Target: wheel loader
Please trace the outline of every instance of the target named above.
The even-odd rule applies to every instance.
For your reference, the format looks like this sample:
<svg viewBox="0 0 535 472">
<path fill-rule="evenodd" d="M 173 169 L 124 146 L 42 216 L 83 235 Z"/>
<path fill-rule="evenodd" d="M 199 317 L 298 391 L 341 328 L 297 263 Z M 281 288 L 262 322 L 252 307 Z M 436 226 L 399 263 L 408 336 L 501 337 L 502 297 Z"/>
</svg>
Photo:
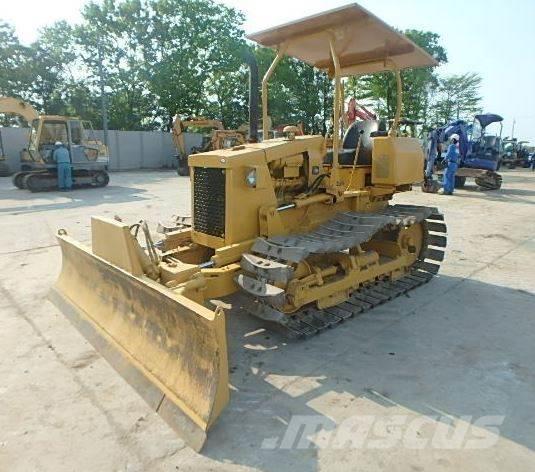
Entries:
<svg viewBox="0 0 535 472">
<path fill-rule="evenodd" d="M 76 118 L 54 115 L 39 115 L 33 107 L 24 101 L 11 97 L 0 97 L 0 113 L 20 115 L 31 127 L 28 147 L 21 152 L 21 171 L 16 173 L 13 177 L 13 184 L 20 189 L 27 189 L 33 192 L 44 191 L 57 188 L 57 166 L 53 159 L 53 152 L 57 141 L 63 142 L 69 150 L 72 164 L 73 187 L 105 187 L 109 181 L 108 169 L 109 155 L 107 147 L 95 138 L 91 123 Z"/>
<path fill-rule="evenodd" d="M 443 215 L 434 207 L 392 204 L 394 194 L 411 190 L 413 184 L 423 180 L 424 153 L 417 139 L 397 135 L 402 100 L 401 69 L 431 66 L 437 62 L 415 44 L 356 3 L 248 36 L 252 41 L 278 51 L 262 82 L 263 135 L 268 136 L 268 81 L 283 56 L 294 57 L 330 74 L 335 85 L 333 150 L 327 155 L 324 136 L 297 136 L 293 129 L 282 137 L 189 156 L 192 199 L 191 218 L 184 217 L 159 229 L 163 236 L 157 240 L 145 221 L 128 222 L 96 216 L 91 219 L 91 248 L 73 239 L 64 228 L 57 233 L 63 260 L 61 274 L 51 292 L 51 299 L 115 368 L 194 450 L 201 449 L 211 428 L 229 401 L 228 353 L 225 314 L 221 304 L 210 302 L 240 291 L 250 296 L 247 311 L 260 319 L 262 323 L 292 338 L 307 338 L 428 282 L 435 276 L 444 257 L 447 236 Z M 351 149 L 341 148 L 339 135 L 341 79 L 345 76 L 391 71 L 397 77 L 397 115 L 388 133 L 370 130 L 371 150 L 357 145 Z"/>
</svg>

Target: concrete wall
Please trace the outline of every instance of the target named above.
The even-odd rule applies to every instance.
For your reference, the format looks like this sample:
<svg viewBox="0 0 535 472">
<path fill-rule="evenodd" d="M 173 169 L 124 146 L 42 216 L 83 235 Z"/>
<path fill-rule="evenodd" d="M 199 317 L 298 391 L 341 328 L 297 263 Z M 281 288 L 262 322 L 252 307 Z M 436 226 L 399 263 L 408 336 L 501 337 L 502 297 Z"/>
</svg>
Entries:
<svg viewBox="0 0 535 472">
<path fill-rule="evenodd" d="M 1 138 L 3 144 L 4 154 L 7 159 L 7 163 L 12 171 L 16 171 L 20 169 L 20 151 L 27 146 L 29 137 L 29 128 L 0 127 Z"/>
<path fill-rule="evenodd" d="M 114 171 L 157 168 L 176 168 L 176 161 L 174 157 L 176 152 L 170 133 L 158 131 L 122 131 L 110 130 L 108 134 L 110 154 L 110 170 Z M 29 129 L 25 128 L 8 128 L 0 127 L 4 149 L 10 168 L 15 171 L 20 169 L 20 160 L 19 156 L 20 150 L 27 146 Z M 185 143 L 188 150 L 195 146 L 200 146 L 202 142 L 202 136 L 194 133 L 185 133 Z M 103 131 L 96 130 L 96 137 L 103 141 Z"/>
</svg>

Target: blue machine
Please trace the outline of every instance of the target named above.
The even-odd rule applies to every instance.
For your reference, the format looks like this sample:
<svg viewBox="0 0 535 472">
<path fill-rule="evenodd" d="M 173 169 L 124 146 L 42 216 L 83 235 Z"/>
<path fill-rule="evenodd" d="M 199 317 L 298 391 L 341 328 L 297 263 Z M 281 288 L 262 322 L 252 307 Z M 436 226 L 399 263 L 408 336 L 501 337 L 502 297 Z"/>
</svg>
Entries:
<svg viewBox="0 0 535 472">
<path fill-rule="evenodd" d="M 461 120 L 452 123 L 445 128 L 443 132 L 442 142 L 447 141 L 453 133 L 457 133 L 460 137 L 459 148 L 461 159 L 460 167 L 476 169 L 483 169 L 491 171 L 496 171 L 500 168 L 502 151 L 501 134 L 501 123 L 504 119 L 500 116 L 495 114 L 480 114 L 475 116 L 473 123 L 469 125 L 465 122 Z M 486 135 L 485 132 L 486 127 L 495 122 L 500 122 L 500 135 Z"/>
<path fill-rule="evenodd" d="M 460 160 L 459 167 L 456 173 L 456 187 L 463 187 L 467 177 L 473 177 L 477 185 L 488 190 L 500 189 L 502 178 L 497 172 L 500 168 L 503 151 L 501 135 L 503 118 L 496 114 L 477 114 L 471 124 L 463 120 L 457 120 L 443 127 L 433 130 L 429 135 L 428 142 L 426 170 L 426 180 L 423 186 L 424 191 L 434 192 L 438 190 L 437 184 L 433 184 L 432 177 L 433 173 L 442 174 L 441 164 L 444 158 L 450 136 L 455 133 L 459 135 L 459 144 Z M 486 134 L 486 128 L 493 123 L 500 123 L 499 135 Z"/>
</svg>

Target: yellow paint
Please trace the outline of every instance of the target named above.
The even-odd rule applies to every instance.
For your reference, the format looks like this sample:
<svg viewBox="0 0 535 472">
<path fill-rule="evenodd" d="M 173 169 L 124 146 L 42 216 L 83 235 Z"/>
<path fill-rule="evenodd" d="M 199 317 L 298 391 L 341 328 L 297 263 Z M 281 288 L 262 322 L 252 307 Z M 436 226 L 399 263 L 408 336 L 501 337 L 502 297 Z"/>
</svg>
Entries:
<svg viewBox="0 0 535 472">
<path fill-rule="evenodd" d="M 326 140 L 321 136 L 293 136 L 196 154 L 189 157 L 193 198 L 196 172 L 203 168 L 219 169 L 224 175 L 224 228 L 207 235 L 195 229 L 179 231 L 164 238 L 161 260 L 155 264 L 143 251 L 126 224 L 98 218 L 93 219 L 93 252 L 66 236 L 59 237 L 63 255 L 63 268 L 55 288 L 57 295 L 97 332 L 97 346 L 105 356 L 108 348 L 100 346 L 103 339 L 120 353 L 122 371 L 135 371 L 137 380 L 129 380 L 156 410 L 178 429 L 183 429 L 173 418 L 186 415 L 186 436 L 196 429 L 205 434 L 229 400 L 227 346 L 224 312 L 219 308 L 213 311 L 207 308 L 209 300 L 231 294 L 238 289 L 233 279 L 240 271 L 240 259 L 259 236 L 268 237 L 307 232 L 344 211 L 371 213 L 384 209 L 396 192 L 405 191 L 423 178 L 423 153 L 417 139 L 397 136 L 397 125 L 401 111 L 401 93 L 399 93 L 396 120 L 388 137 L 373 137 L 372 166 L 325 164 Z M 262 82 L 262 93 L 264 138 L 268 135 L 268 80 L 280 60 L 287 53 L 329 72 L 335 78 L 333 151 L 336 157 L 339 148 L 338 121 L 342 91 L 340 78 L 351 72 L 364 73 L 435 64 L 434 60 L 418 47 L 357 5 L 347 7 L 260 33 L 254 37 L 261 43 L 278 51 Z M 290 313 L 311 302 L 321 308 L 340 303 L 362 284 L 380 277 L 400 277 L 416 261 L 424 239 L 423 225 L 418 224 L 409 228 L 376 234 L 371 241 L 344 252 L 311 256 L 294 267 L 294 277 L 283 287 L 287 294 L 283 311 Z M 372 50 L 366 41 L 358 43 L 353 32 L 362 28 L 374 39 Z M 190 444 L 199 449 L 205 437 L 193 435 Z M 154 388 L 161 396 L 155 401 L 144 393 Z M 401 88 L 401 76 L 397 73 L 398 92 Z M 256 182 L 246 179 L 253 172 Z"/>
</svg>

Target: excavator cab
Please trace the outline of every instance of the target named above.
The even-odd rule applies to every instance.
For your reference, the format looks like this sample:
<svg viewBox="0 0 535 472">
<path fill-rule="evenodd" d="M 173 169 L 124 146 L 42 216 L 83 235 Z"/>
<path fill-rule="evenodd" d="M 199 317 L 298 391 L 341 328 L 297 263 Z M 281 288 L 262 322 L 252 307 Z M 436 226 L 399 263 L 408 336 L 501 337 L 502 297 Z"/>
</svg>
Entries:
<svg viewBox="0 0 535 472">
<path fill-rule="evenodd" d="M 54 163 L 52 156 L 57 141 L 63 142 L 70 151 L 73 164 L 84 165 L 86 161 L 99 162 L 107 166 L 109 160 L 107 148 L 96 139 L 91 123 L 78 119 L 59 116 L 42 116 L 32 121 L 28 147 L 23 151 L 21 158 L 24 163 L 22 167 L 26 171 L 37 165 L 45 166 Z"/>
<path fill-rule="evenodd" d="M 57 171 L 53 156 L 56 142 L 60 141 L 69 149 L 72 165 L 73 187 L 101 187 L 107 185 L 110 179 L 107 172 L 109 163 L 109 154 L 107 146 L 96 139 L 91 124 L 78 118 L 55 115 L 39 115 L 33 107 L 22 100 L 11 97 L 0 97 L 0 113 L 16 115 L 20 116 L 27 122 L 30 127 L 28 146 L 20 152 L 21 170 L 13 176 L 13 184 L 20 189 L 26 188 L 32 191 L 42 191 L 57 188 Z"/>
<path fill-rule="evenodd" d="M 286 129 L 285 136 L 191 155 L 188 160 L 191 177 L 191 216 L 161 227 L 159 242 L 144 221 L 132 223 L 93 216 L 91 248 L 76 241 L 63 230 L 57 235 L 63 258 L 62 271 L 50 298 L 142 396 L 195 450 L 203 447 L 208 431 L 229 402 L 227 337 L 224 311 L 211 301 L 241 291 L 250 297 L 246 310 L 289 337 L 308 337 L 433 279 L 444 256 L 446 226 L 437 208 L 408 205 L 390 205 L 392 197 L 423 178 L 423 152 L 417 139 L 396 135 L 401 109 L 401 68 L 435 66 L 436 61 L 411 41 L 360 6 L 353 4 L 251 35 L 249 39 L 278 51 L 262 82 L 262 136 L 268 136 L 268 80 L 285 54 L 328 72 L 335 81 L 332 161 L 328 161 L 324 136 L 298 135 L 294 127 Z M 398 111 L 389 133 L 370 134 L 347 145 L 355 148 L 347 162 L 341 160 L 340 129 L 341 77 L 354 74 L 390 71 L 397 76 Z M 259 94 L 252 87 L 251 98 Z"/>
<path fill-rule="evenodd" d="M 107 171 L 109 163 L 109 154 L 107 146 L 96 139 L 91 123 L 77 118 L 51 115 L 42 115 L 32 120 L 28 146 L 21 151 L 21 170 L 13 178 L 14 184 L 19 188 L 26 188 L 32 191 L 42 191 L 56 187 L 56 164 L 53 158 L 56 142 L 61 141 L 69 150 L 72 166 L 74 187 L 101 187 L 107 185 L 109 178 Z"/>
</svg>

